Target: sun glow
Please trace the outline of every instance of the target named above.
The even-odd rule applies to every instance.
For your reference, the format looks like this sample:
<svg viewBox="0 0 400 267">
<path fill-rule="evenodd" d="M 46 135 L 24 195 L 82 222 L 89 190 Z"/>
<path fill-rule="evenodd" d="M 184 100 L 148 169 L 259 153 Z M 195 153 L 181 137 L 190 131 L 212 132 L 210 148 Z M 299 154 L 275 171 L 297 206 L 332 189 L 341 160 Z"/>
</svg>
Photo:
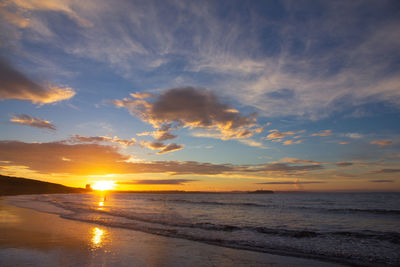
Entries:
<svg viewBox="0 0 400 267">
<path fill-rule="evenodd" d="M 110 190 L 114 189 L 115 185 L 115 182 L 113 181 L 96 181 L 92 186 L 93 189 L 96 190 L 104 191 L 106 190 Z"/>
</svg>

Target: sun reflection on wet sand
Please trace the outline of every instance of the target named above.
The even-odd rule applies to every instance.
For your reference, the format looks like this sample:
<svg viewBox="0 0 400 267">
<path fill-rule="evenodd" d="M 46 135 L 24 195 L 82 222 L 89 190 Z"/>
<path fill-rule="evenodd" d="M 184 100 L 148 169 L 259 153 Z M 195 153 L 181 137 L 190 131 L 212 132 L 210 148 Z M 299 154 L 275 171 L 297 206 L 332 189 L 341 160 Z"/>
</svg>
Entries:
<svg viewBox="0 0 400 267">
<path fill-rule="evenodd" d="M 92 244 L 92 246 L 94 249 L 99 248 L 102 246 L 102 242 L 103 236 L 105 232 L 105 231 L 97 227 L 94 227 L 92 230 L 92 235 L 93 235 L 91 240 Z"/>
<path fill-rule="evenodd" d="M 98 208 L 96 209 L 100 210 L 103 210 L 104 202 L 105 201 L 100 201 L 98 204 Z"/>
</svg>

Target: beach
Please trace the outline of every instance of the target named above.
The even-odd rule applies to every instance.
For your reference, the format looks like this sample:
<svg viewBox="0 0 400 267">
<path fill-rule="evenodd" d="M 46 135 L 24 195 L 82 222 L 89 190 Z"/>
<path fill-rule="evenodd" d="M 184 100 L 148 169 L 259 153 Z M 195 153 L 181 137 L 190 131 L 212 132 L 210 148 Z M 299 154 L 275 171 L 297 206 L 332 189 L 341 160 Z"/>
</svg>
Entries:
<svg viewBox="0 0 400 267">
<path fill-rule="evenodd" d="M 130 230 L 71 220 L 60 218 L 59 215 L 40 212 L 33 210 L 14 206 L 7 203 L 7 198 L 1 198 L 0 203 L 0 266 L 110 266 L 283 266 L 344 266 L 316 260 L 270 254 L 229 248 L 176 238 L 167 237 Z"/>
</svg>

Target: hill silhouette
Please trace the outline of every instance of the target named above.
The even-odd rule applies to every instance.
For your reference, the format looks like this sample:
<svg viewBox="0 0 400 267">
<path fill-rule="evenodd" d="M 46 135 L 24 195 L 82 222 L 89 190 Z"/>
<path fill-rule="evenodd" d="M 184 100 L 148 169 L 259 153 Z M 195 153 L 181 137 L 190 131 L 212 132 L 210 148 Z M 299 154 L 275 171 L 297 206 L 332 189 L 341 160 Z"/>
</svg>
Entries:
<svg viewBox="0 0 400 267">
<path fill-rule="evenodd" d="M 54 183 L 46 182 L 30 179 L 14 177 L 0 175 L 0 196 L 12 195 L 31 194 L 41 194 L 64 193 L 82 193 L 87 191 L 83 188 L 79 188 L 69 187 Z"/>
</svg>

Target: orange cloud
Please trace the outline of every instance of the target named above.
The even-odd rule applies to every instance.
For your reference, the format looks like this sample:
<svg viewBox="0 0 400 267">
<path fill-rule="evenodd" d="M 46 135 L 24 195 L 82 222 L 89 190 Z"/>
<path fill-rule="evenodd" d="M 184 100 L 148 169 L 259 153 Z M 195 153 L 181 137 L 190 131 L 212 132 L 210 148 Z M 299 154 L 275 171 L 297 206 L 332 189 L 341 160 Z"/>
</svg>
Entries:
<svg viewBox="0 0 400 267">
<path fill-rule="evenodd" d="M 295 141 L 291 140 L 287 140 L 282 143 L 285 145 L 299 144 L 303 142 L 305 140 L 299 140 Z"/>
<path fill-rule="evenodd" d="M 53 124 L 46 120 L 39 118 L 35 118 L 25 114 L 14 114 L 10 120 L 12 122 L 18 124 L 30 126 L 38 128 L 46 128 L 52 130 L 56 130 L 56 128 Z"/>
<path fill-rule="evenodd" d="M 375 141 L 371 141 L 370 144 L 375 144 L 381 146 L 379 147 L 388 146 L 394 143 L 390 140 L 373 140 Z"/>
<path fill-rule="evenodd" d="M 0 79 L 2 82 L 2 86 L 0 86 L 0 100 L 12 99 L 23 100 L 31 101 L 32 103 L 39 104 L 43 105 L 44 104 L 52 103 L 72 98 L 76 94 L 70 87 L 63 88 L 50 84 L 43 86 L 38 84 L 34 82 L 14 68 L 6 62 L 0 60 Z"/>
<path fill-rule="evenodd" d="M 149 98 L 153 96 L 151 93 L 147 93 L 137 92 L 135 93 L 131 93 L 131 95 L 130 93 L 131 97 L 141 99 L 145 98 Z"/>
<path fill-rule="evenodd" d="M 294 135 L 298 132 L 293 131 L 281 132 L 280 132 L 277 130 L 270 130 L 271 134 L 267 135 L 266 139 L 269 140 L 277 139 L 281 139 L 286 137 L 289 136 Z"/>
<path fill-rule="evenodd" d="M 92 23 L 80 16 L 72 9 L 71 1 L 45 0 L 9 0 L 4 2 L 3 7 L 9 7 L 10 10 L 5 11 L 12 14 L 5 17 L 7 21 L 16 25 L 20 27 L 25 27 L 29 26 L 29 20 L 25 23 L 21 23 L 25 19 L 23 15 L 27 11 L 36 11 L 34 10 L 43 11 L 54 11 L 63 13 L 83 27 L 88 27 L 92 26 Z M 12 9 L 15 13 L 10 12 Z"/>
</svg>

